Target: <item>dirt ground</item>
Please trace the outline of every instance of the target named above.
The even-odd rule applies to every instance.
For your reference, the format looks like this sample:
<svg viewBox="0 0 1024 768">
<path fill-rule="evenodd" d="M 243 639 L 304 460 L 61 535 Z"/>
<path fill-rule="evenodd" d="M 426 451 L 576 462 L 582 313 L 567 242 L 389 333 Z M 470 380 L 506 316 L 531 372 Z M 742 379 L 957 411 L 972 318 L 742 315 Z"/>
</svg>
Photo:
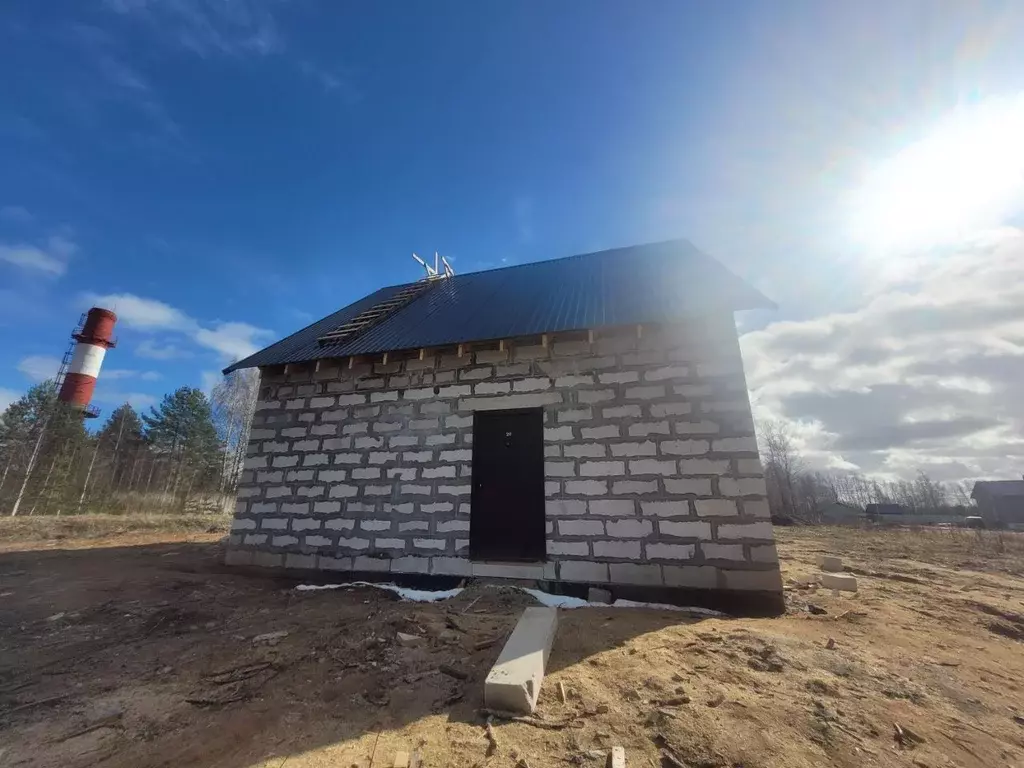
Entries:
<svg viewBox="0 0 1024 768">
<path fill-rule="evenodd" d="M 860 532 L 835 529 L 779 529 L 789 610 L 776 619 L 691 619 L 666 610 L 601 608 L 564 610 L 535 722 L 493 721 L 491 744 L 481 715 L 483 679 L 528 597 L 519 591 L 476 585 L 442 604 L 408 603 L 373 588 L 298 592 L 291 581 L 236 573 L 221 566 L 219 534 L 137 532 L 91 541 L 6 541 L 0 545 L 0 766 L 310 766 L 391 768 L 398 750 L 418 753 L 424 766 L 603 766 L 610 746 L 624 746 L 628 764 L 671 768 L 843 766 L 1024 766 L 1024 537 L 964 532 Z M 861 587 L 852 597 L 804 586 L 819 553 L 842 554 Z M 420 636 L 410 648 L 397 643 L 398 631 Z"/>
</svg>

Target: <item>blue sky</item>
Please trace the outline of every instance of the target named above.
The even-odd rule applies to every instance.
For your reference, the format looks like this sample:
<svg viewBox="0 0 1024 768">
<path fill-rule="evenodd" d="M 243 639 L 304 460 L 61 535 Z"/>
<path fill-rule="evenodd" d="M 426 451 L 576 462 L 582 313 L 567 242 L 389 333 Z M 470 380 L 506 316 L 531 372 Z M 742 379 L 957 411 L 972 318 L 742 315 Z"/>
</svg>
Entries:
<svg viewBox="0 0 1024 768">
<path fill-rule="evenodd" d="M 782 334 L 842 313 L 858 316 L 881 291 L 903 290 L 915 259 L 894 256 L 875 219 L 857 218 L 858 195 L 876 167 L 924 137 L 950 112 L 1024 91 L 1024 11 L 1015 3 L 624 2 L 359 4 L 310 0 L 78 0 L 17 4 L 0 23 L 0 195 L 0 395 L 9 400 L 46 372 L 63 350 L 80 311 L 96 300 L 119 311 L 119 345 L 107 358 L 96 400 L 107 411 L 126 398 L 142 406 L 182 383 L 207 387 L 224 364 L 382 286 L 419 276 L 408 254 L 440 251 L 466 271 L 672 237 L 687 237 L 779 301 L 780 312 L 742 319 L 757 347 L 748 354 L 757 362 Z M 824 464 L 898 472 L 900 445 L 870 445 L 869 456 L 834 448 L 843 440 L 827 413 L 796 408 L 801 389 L 760 393 L 755 369 L 749 373 L 755 404 L 771 416 L 791 421 Z M 1015 190 L 952 234 L 1017 233 L 1021 206 Z M 883 390 L 894 374 L 838 391 L 825 378 L 818 394 Z M 972 459 L 974 473 L 997 470 Z"/>
</svg>

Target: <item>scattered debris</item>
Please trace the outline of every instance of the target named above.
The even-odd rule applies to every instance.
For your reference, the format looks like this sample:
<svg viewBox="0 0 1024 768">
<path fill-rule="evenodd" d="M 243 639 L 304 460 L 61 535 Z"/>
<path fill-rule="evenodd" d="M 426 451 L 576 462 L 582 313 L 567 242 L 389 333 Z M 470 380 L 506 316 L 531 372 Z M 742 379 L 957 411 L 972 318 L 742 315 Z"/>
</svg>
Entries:
<svg viewBox="0 0 1024 768">
<path fill-rule="evenodd" d="M 822 586 L 827 589 L 855 592 L 857 591 L 857 581 L 855 576 L 849 574 L 831 573 L 822 573 L 820 577 Z"/>
<path fill-rule="evenodd" d="M 512 712 L 484 708 L 480 710 L 481 714 L 487 716 L 488 720 L 493 719 L 507 720 L 549 730 L 561 730 L 570 727 L 577 722 L 576 717 L 568 717 L 562 720 L 551 720 L 532 715 L 522 715 Z"/>
<path fill-rule="evenodd" d="M 421 636 L 398 631 L 396 635 L 396 638 L 399 645 L 403 647 L 415 647 L 422 646 L 426 640 Z"/>
<path fill-rule="evenodd" d="M 492 726 L 492 717 L 488 715 L 485 725 L 485 731 L 488 742 L 488 746 L 486 756 L 489 757 L 497 751 L 499 747 L 499 743 Z"/>
<path fill-rule="evenodd" d="M 558 691 L 560 700 L 562 704 L 566 704 L 567 700 L 566 688 L 563 682 L 559 681 L 558 686 Z"/>
<path fill-rule="evenodd" d="M 898 723 L 894 723 L 894 739 L 901 747 L 908 748 L 912 748 L 918 744 L 924 743 L 925 739 L 913 732 L 908 727 L 902 726 Z"/>
<path fill-rule="evenodd" d="M 859 618 L 864 618 L 868 615 L 866 612 L 853 610 L 852 609 L 843 612 L 835 617 L 838 620 L 846 618 L 850 619 Z"/>
<path fill-rule="evenodd" d="M 680 706 L 689 704 L 692 701 L 688 695 L 683 694 L 677 696 L 661 699 L 655 702 L 661 706 Z"/>
<path fill-rule="evenodd" d="M 6 710 L 4 714 L 8 716 L 15 713 L 37 707 L 53 705 L 70 697 L 67 693 L 26 703 Z"/>
<path fill-rule="evenodd" d="M 1015 715 L 1014 714 L 1013 719 L 1017 724 L 1024 725 L 1024 716 L 1019 715 Z"/>
<path fill-rule="evenodd" d="M 715 708 L 721 705 L 725 700 L 725 694 L 719 691 L 714 694 L 706 703 L 708 707 Z"/>
<path fill-rule="evenodd" d="M 841 558 L 833 556 L 824 555 L 819 558 L 818 563 L 822 570 L 828 572 L 841 572 L 844 570 Z"/>
<path fill-rule="evenodd" d="M 829 637 L 826 643 L 825 648 L 828 650 L 832 650 L 836 647 L 836 643 L 835 638 Z"/>
<path fill-rule="evenodd" d="M 219 685 L 234 683 L 254 677 L 260 672 L 273 666 L 272 662 L 256 662 L 220 671 L 212 674 L 206 678 L 209 682 Z"/>
<path fill-rule="evenodd" d="M 410 764 L 410 754 L 406 751 L 400 751 L 395 754 L 393 764 L 393 768 L 409 768 Z"/>
<path fill-rule="evenodd" d="M 447 664 L 441 664 L 438 668 L 439 671 L 444 674 L 459 680 L 467 680 L 470 674 L 465 671 Z"/>
<path fill-rule="evenodd" d="M 54 622 L 60 620 L 66 616 L 66 612 L 60 612 L 46 618 L 45 621 L 48 622 Z"/>
<path fill-rule="evenodd" d="M 827 610 L 817 605 L 812 603 L 807 603 L 807 611 L 813 615 L 827 615 Z"/>
<path fill-rule="evenodd" d="M 607 768 L 626 768 L 625 753 L 623 746 L 613 746 L 609 754 Z"/>
<path fill-rule="evenodd" d="M 257 635 L 252 638 L 253 645 L 266 644 L 272 646 L 277 645 L 281 640 L 289 635 L 288 631 L 283 630 Z"/>
<path fill-rule="evenodd" d="M 493 646 L 499 642 L 502 638 L 499 636 L 486 639 L 474 643 L 473 648 L 476 651 L 484 650 Z"/>
</svg>

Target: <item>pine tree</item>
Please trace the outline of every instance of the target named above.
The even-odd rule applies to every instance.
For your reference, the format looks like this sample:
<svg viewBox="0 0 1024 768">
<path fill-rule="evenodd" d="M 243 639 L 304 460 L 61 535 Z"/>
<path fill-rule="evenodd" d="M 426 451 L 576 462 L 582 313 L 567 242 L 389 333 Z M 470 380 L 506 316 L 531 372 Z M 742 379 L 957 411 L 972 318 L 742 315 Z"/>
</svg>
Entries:
<svg viewBox="0 0 1024 768">
<path fill-rule="evenodd" d="M 139 458 L 140 447 L 144 446 L 143 421 L 131 405 L 125 403 L 114 410 L 97 434 L 97 453 L 106 466 L 107 488 L 112 491 L 120 491 L 131 468 L 131 464 Z"/>
<path fill-rule="evenodd" d="M 5 506 L 9 506 L 13 515 L 30 499 L 29 513 L 45 513 L 63 508 L 79 482 L 77 457 L 88 441 L 80 412 L 56 400 L 56 393 L 52 380 L 34 386 L 24 395 L 9 406 L 0 418 L 0 447 L 4 469 L 0 471 L 6 483 L 12 475 L 17 481 L 0 487 L 4 494 Z"/>
<path fill-rule="evenodd" d="M 152 407 L 149 414 L 143 416 L 146 437 L 154 452 L 166 459 L 167 470 L 164 489 L 174 495 L 182 488 L 186 499 L 192 487 L 209 488 L 216 483 L 221 463 L 220 445 L 212 416 L 211 406 L 204 393 L 196 388 L 183 387 L 165 396 L 159 406 Z"/>
</svg>

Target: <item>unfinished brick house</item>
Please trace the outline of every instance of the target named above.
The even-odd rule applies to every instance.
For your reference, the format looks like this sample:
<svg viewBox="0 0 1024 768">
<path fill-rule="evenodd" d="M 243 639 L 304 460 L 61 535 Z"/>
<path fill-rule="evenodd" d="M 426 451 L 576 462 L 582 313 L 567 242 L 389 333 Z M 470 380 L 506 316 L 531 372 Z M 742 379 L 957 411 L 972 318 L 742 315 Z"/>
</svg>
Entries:
<svg viewBox="0 0 1024 768">
<path fill-rule="evenodd" d="M 733 315 L 735 311 L 771 305 L 765 297 L 686 241 L 670 241 L 384 288 L 228 368 L 260 367 L 262 379 L 227 557 L 231 564 L 351 572 L 351 576 L 421 574 L 541 580 L 567 592 L 597 584 L 620 595 L 719 603 L 728 595 L 775 609 L 781 605 L 781 580 Z"/>
</svg>

